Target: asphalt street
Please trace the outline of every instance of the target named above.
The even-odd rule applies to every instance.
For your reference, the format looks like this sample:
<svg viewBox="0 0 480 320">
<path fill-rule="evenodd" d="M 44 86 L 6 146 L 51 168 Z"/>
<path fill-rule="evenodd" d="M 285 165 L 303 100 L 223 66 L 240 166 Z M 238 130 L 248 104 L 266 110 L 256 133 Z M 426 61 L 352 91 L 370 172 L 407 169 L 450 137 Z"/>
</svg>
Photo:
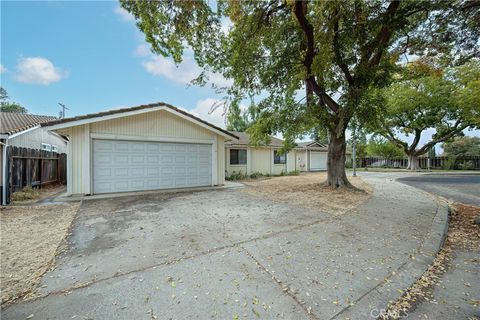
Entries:
<svg viewBox="0 0 480 320">
<path fill-rule="evenodd" d="M 406 184 L 446 198 L 458 202 L 471 205 L 480 206 L 480 175 L 468 175 L 426 175 L 405 177 L 397 179 L 398 181 Z"/>
</svg>

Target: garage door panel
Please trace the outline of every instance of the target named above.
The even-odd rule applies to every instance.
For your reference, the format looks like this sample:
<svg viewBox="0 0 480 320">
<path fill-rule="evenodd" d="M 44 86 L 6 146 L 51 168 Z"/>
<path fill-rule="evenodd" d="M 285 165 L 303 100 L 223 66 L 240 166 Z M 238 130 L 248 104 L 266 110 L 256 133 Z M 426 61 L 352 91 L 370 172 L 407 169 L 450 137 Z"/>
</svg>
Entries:
<svg viewBox="0 0 480 320">
<path fill-rule="evenodd" d="M 310 152 L 310 169 L 313 170 L 326 170 L 327 168 L 327 153 L 325 152 Z"/>
<path fill-rule="evenodd" d="M 95 140 L 93 142 L 93 177 L 94 193 L 104 193 L 187 187 L 212 185 L 212 160 L 211 145 L 175 143 L 164 143 L 131 141 Z"/>
</svg>

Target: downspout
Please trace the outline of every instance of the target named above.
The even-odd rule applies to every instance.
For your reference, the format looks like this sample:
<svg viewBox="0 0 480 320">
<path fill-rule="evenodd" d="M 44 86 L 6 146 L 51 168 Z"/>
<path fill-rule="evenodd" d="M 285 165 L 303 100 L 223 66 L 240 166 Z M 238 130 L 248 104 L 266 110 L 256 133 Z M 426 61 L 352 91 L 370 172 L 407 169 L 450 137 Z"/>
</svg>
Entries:
<svg viewBox="0 0 480 320">
<path fill-rule="evenodd" d="M 6 159 L 7 161 L 7 152 L 8 142 L 8 138 L 6 138 L 4 144 L 4 142 L 0 142 L 4 147 L 3 146 L 2 159 L 2 169 L 1 167 L 2 173 L 2 205 L 6 206 L 6 194 L 7 186 L 6 182 L 7 166 Z"/>
</svg>

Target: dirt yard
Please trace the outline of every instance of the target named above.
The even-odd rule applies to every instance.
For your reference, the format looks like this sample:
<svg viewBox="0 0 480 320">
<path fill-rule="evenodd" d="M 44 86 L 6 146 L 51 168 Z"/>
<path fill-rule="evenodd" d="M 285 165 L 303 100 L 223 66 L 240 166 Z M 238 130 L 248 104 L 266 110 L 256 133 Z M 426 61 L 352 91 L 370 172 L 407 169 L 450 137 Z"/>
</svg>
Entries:
<svg viewBox="0 0 480 320">
<path fill-rule="evenodd" d="M 351 190 L 347 189 L 338 191 L 323 187 L 321 184 L 325 181 L 327 176 L 325 172 L 302 174 L 298 176 L 288 176 L 259 180 L 249 180 L 242 183 L 251 187 L 243 189 L 243 191 L 253 195 L 277 201 L 287 202 L 298 206 L 334 214 L 341 214 L 357 206 L 367 200 L 371 196 L 372 188 L 359 177 L 349 177 L 349 181 L 359 190 Z"/>
<path fill-rule="evenodd" d="M 39 282 L 40 278 L 52 265 L 59 246 L 65 238 L 76 213 L 79 207 L 79 203 L 69 203 L 67 204 L 59 204 L 33 205 L 1 207 L 0 211 L 1 263 L 1 302 L 2 306 L 21 297 L 27 295 L 35 289 Z"/>
</svg>

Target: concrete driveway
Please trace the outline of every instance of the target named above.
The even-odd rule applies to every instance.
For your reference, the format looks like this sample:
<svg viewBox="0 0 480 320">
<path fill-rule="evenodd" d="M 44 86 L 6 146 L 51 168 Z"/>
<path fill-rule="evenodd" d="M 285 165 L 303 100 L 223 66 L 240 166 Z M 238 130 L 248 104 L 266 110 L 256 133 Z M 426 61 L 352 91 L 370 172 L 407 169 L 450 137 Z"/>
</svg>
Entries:
<svg viewBox="0 0 480 320">
<path fill-rule="evenodd" d="M 246 319 L 258 318 L 317 319 L 343 318 L 352 313 L 362 318 L 368 318 L 374 308 L 385 306 L 389 299 L 398 295 L 401 285 L 391 281 L 411 260 L 433 255 L 422 247 L 439 207 L 434 199 L 407 186 L 396 182 L 384 175 L 365 177 L 375 190 L 370 200 L 354 210 L 340 216 L 300 208 L 284 203 L 276 203 L 247 194 L 240 189 L 228 189 L 189 193 L 147 195 L 84 201 L 75 221 L 66 251 L 58 257 L 55 269 L 44 275 L 37 298 L 13 305 L 2 311 L 3 319 L 95 319 L 181 319 L 185 318 Z M 371 294 L 382 297 L 371 302 Z"/>
</svg>

